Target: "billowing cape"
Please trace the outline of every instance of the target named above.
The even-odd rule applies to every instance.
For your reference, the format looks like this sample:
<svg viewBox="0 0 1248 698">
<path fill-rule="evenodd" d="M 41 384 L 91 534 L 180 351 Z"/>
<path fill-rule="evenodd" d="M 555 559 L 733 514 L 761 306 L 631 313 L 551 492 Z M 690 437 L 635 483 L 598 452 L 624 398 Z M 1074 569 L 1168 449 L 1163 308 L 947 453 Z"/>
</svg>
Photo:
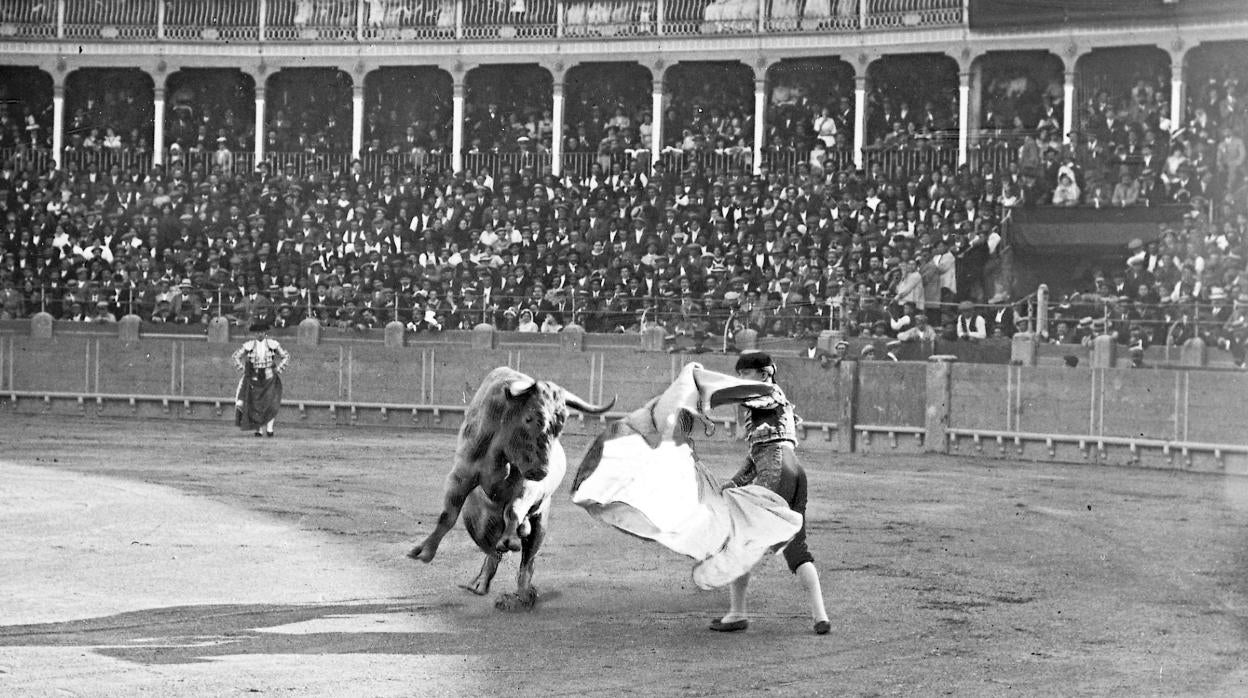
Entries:
<svg viewBox="0 0 1248 698">
<path fill-rule="evenodd" d="M 803 516 L 791 510 L 780 496 L 758 485 L 723 489 L 718 480 L 697 458 L 690 437 L 695 424 L 709 425 L 708 410 L 720 405 L 734 403 L 771 393 L 772 387 L 765 383 L 746 381 L 705 369 L 698 363 L 689 363 L 667 390 L 624 418 L 614 422 L 597 438 L 579 467 L 573 483 L 573 501 L 596 518 L 623 531 L 659 543 L 694 560 L 693 580 L 700 588 L 718 588 L 749 571 L 768 553 L 781 549 L 800 529 Z"/>
</svg>

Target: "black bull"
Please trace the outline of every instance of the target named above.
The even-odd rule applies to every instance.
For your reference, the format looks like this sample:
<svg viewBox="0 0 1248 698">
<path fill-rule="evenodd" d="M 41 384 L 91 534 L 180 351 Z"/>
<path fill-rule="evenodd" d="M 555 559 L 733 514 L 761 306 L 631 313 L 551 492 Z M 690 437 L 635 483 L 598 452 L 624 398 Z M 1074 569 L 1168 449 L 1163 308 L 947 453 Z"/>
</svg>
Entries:
<svg viewBox="0 0 1248 698">
<path fill-rule="evenodd" d="M 591 405 L 552 382 L 537 380 L 504 366 L 491 370 L 472 398 L 459 433 L 454 464 L 446 480 L 443 509 L 433 532 L 407 555 L 423 562 L 433 561 L 440 543 L 463 512 L 465 529 L 486 556 L 479 574 L 465 588 L 479 595 L 487 594 L 503 553 L 518 550 L 522 553 L 515 594 L 502 594 L 495 605 L 504 611 L 532 607 L 538 597 L 532 582 L 534 560 L 544 538 L 552 499 L 566 471 L 566 456 L 559 441 L 570 408 L 596 415 L 610 409 L 614 402 L 604 406 Z"/>
</svg>

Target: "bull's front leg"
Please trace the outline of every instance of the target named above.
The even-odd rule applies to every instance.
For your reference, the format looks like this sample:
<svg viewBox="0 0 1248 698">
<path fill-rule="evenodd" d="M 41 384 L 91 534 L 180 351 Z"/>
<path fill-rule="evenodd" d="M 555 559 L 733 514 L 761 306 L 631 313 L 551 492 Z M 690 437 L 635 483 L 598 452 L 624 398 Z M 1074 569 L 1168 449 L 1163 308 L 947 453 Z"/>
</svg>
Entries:
<svg viewBox="0 0 1248 698">
<path fill-rule="evenodd" d="M 477 469 L 470 467 L 457 467 L 447 476 L 443 508 L 433 531 L 425 540 L 408 552 L 408 557 L 427 563 L 433 560 L 441 541 L 454 525 L 459 517 L 461 509 L 467 496 L 478 485 Z"/>
<path fill-rule="evenodd" d="M 538 593 L 532 582 L 535 559 L 544 539 L 549 508 L 548 507 L 528 518 L 527 522 L 529 530 L 528 535 L 522 538 L 521 558 L 517 580 L 517 589 L 515 593 L 505 593 L 500 595 L 494 604 L 497 609 L 505 611 L 531 610 L 537 603 Z"/>
</svg>

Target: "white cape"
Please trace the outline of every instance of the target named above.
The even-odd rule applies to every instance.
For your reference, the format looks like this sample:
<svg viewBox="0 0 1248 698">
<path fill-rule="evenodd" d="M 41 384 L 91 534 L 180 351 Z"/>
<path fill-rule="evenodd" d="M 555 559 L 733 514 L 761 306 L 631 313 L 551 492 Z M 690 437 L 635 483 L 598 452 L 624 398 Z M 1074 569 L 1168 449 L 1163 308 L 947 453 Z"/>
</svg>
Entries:
<svg viewBox="0 0 1248 698">
<path fill-rule="evenodd" d="M 579 483 L 573 494 L 573 502 L 587 510 L 594 517 L 625 532 L 654 541 L 695 560 L 692 576 L 694 583 L 705 589 L 719 588 L 751 570 L 767 553 L 779 550 L 801 529 L 802 515 L 791 510 L 780 496 L 758 485 L 722 489 L 716 477 L 698 461 L 690 445 L 664 440 L 653 448 L 642 435 L 621 430 L 600 436 L 601 455 L 596 467 L 586 462 L 593 471 Z M 598 455 L 595 447 L 586 460 Z"/>
</svg>

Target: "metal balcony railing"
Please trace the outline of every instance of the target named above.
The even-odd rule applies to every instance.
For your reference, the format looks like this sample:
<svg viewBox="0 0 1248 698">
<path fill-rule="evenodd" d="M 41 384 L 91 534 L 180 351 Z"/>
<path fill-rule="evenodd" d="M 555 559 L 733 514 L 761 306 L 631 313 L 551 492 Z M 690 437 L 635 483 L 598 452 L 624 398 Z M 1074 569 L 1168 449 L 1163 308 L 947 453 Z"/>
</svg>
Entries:
<svg viewBox="0 0 1248 698">
<path fill-rule="evenodd" d="M 336 41 L 343 42 L 486 40 L 550 40 L 561 38 L 662 36 L 749 35 L 803 32 L 820 33 L 964 26 L 963 0 L 686 0 L 6 0 L 0 4 L 0 40 L 59 39 L 71 41 L 270 42 Z"/>
</svg>

